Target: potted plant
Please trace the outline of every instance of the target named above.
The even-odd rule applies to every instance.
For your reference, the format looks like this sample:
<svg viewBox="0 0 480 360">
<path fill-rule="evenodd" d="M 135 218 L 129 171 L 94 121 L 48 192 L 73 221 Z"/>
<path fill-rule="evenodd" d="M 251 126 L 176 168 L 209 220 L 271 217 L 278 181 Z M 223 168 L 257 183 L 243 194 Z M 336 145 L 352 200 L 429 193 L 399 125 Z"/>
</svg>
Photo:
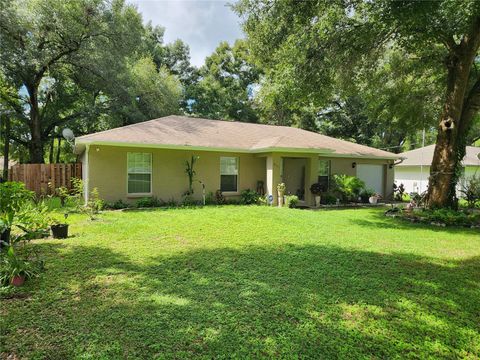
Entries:
<svg viewBox="0 0 480 360">
<path fill-rule="evenodd" d="M 26 278 L 33 277 L 36 273 L 31 263 L 27 261 L 21 259 L 16 256 L 13 246 L 9 246 L 8 250 L 6 255 L 2 257 L 2 261 L 0 273 L 0 284 L 6 285 L 21 286 L 24 284 Z"/>
<path fill-rule="evenodd" d="M 377 204 L 378 200 L 381 199 L 381 195 L 380 195 L 376 193 L 373 194 L 373 195 L 369 197 L 369 203 L 372 204 Z"/>
<path fill-rule="evenodd" d="M 360 196 L 362 203 L 369 203 L 369 199 L 375 194 L 375 191 L 370 189 L 363 189 L 365 190 L 361 191 Z"/>
<path fill-rule="evenodd" d="M 317 183 L 312 184 L 310 188 L 311 193 L 315 196 L 315 206 L 318 207 L 320 206 L 321 197 L 321 193 L 322 193 L 324 189 L 322 184 L 317 182 Z"/>
<path fill-rule="evenodd" d="M 286 190 L 286 186 L 285 183 L 281 183 L 277 185 L 278 204 L 279 207 L 282 207 L 284 202 L 284 195 Z"/>
<path fill-rule="evenodd" d="M 69 226 L 66 222 L 64 223 L 59 222 L 61 221 L 55 220 L 54 220 L 51 226 L 52 234 L 53 238 L 58 239 L 64 239 L 68 237 L 68 226 Z M 66 220 L 68 216 L 68 215 L 67 213 L 63 215 Z"/>
</svg>

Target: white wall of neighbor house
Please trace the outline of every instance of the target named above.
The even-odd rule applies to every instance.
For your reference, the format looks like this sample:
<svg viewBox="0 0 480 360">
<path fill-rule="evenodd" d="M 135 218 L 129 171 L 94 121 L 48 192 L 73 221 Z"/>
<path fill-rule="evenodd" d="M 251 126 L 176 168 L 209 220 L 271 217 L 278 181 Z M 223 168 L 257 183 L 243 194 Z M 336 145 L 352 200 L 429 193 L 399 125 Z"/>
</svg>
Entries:
<svg viewBox="0 0 480 360">
<path fill-rule="evenodd" d="M 430 166 L 423 166 L 423 170 L 422 172 L 420 166 L 403 166 L 395 168 L 395 183 L 398 185 L 403 184 L 407 193 L 416 192 L 421 193 L 427 190 L 428 186 L 428 181 L 430 174 Z M 472 176 L 480 176 L 480 167 L 472 166 L 466 166 L 464 169 L 464 174 L 459 180 L 457 187 L 458 191 Z"/>
<path fill-rule="evenodd" d="M 419 166 L 404 166 L 398 167 L 398 165 L 395 169 L 395 183 L 398 185 L 403 184 L 405 188 L 406 193 L 410 193 L 414 192 L 421 193 L 427 190 L 428 184 L 428 180 L 430 173 L 430 166 L 423 166 L 423 173 Z"/>
</svg>

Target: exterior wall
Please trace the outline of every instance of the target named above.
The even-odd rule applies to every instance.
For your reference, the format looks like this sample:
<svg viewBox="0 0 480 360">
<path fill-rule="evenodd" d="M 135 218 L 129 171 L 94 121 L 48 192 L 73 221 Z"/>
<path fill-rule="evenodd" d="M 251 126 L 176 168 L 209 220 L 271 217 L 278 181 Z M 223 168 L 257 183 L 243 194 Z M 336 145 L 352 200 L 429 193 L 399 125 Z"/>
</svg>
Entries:
<svg viewBox="0 0 480 360">
<path fill-rule="evenodd" d="M 288 194 L 297 195 L 297 191 L 298 192 L 305 194 L 305 176 L 307 159 L 303 158 L 284 158 L 283 163 L 283 181 L 286 186 L 286 193 Z"/>
<path fill-rule="evenodd" d="M 405 187 L 407 193 L 414 192 L 420 193 L 426 191 L 428 186 L 428 179 L 430 175 L 430 166 L 423 166 L 423 176 L 421 173 L 420 166 L 402 166 L 400 167 L 396 167 L 395 172 L 395 181 L 397 185 L 403 184 Z M 457 190 L 461 189 L 462 185 L 470 178 L 476 175 L 480 177 L 480 167 L 474 166 L 467 166 L 464 170 L 464 176 L 461 177 L 458 183 Z M 459 191 L 456 195 L 460 196 Z"/>
<path fill-rule="evenodd" d="M 188 190 L 188 178 L 185 172 L 185 163 L 194 155 L 200 156 L 195 165 L 196 179 L 205 183 L 207 193 L 217 191 L 220 187 L 220 156 L 235 156 L 239 158 L 239 176 L 237 193 L 223 193 L 227 197 L 238 197 L 241 191 L 247 189 L 256 190 L 257 181 L 263 181 L 266 194 L 270 194 L 274 196 L 273 204 L 277 204 L 277 184 L 284 181 L 283 174 L 283 158 L 299 158 L 304 159 L 305 169 L 305 203 L 313 206 L 314 200 L 309 190 L 311 185 L 318 180 L 318 154 L 288 153 L 248 154 L 240 153 L 205 151 L 193 151 L 97 145 L 91 145 L 88 150 L 88 155 L 83 154 L 81 160 L 84 165 L 89 164 L 85 168 L 85 174 L 89 178 L 84 182 L 90 192 L 94 187 L 98 188 L 101 198 L 109 202 L 113 202 L 120 199 L 132 202 L 139 198 L 127 194 L 127 152 L 146 152 L 152 154 L 152 195 L 165 201 L 172 199 L 180 201 L 184 192 Z M 353 158 L 319 157 L 331 161 L 331 174 L 345 174 L 356 177 L 356 168 L 352 168 L 352 163 L 381 164 L 385 165 L 385 195 L 390 196 L 394 178 L 394 170 L 387 167 L 393 160 L 384 160 Z M 194 183 L 195 198 L 200 200 L 202 195 L 202 188 L 199 182 Z"/>
<path fill-rule="evenodd" d="M 352 163 L 361 164 L 371 164 L 384 165 L 384 178 L 383 182 L 384 186 L 384 190 L 382 195 L 387 198 L 390 198 L 393 192 L 394 176 L 394 168 L 390 169 L 388 165 L 393 164 L 393 160 L 374 159 L 352 158 L 348 158 L 326 157 L 321 156 L 320 159 L 329 160 L 331 165 L 330 172 L 330 176 L 337 174 L 344 174 L 350 176 L 357 176 L 357 167 L 352 167 Z"/>
<path fill-rule="evenodd" d="M 259 180 L 265 182 L 266 170 L 265 157 L 261 158 L 251 154 L 175 150 L 146 148 L 137 148 L 91 145 L 88 158 L 89 166 L 89 189 L 98 188 L 101 198 L 109 202 L 121 199 L 125 201 L 135 201 L 136 197 L 128 196 L 127 191 L 127 152 L 146 152 L 152 154 L 152 195 L 165 201 L 172 199 L 180 201 L 184 192 L 188 190 L 188 178 L 185 172 L 185 162 L 191 159 L 192 155 L 200 156 L 195 165 L 196 179 L 205 183 L 207 193 L 214 192 L 220 188 L 220 156 L 235 156 L 239 158 L 239 169 L 238 192 L 225 194 L 226 197 L 239 195 L 241 191 L 248 188 L 255 190 Z M 202 188 L 200 182 L 194 182 L 194 198 L 200 200 L 202 196 Z"/>
<path fill-rule="evenodd" d="M 428 179 L 430 174 L 430 166 L 423 166 L 423 174 L 421 173 L 420 166 L 402 166 L 395 168 L 395 181 L 397 185 L 403 184 L 407 193 L 416 192 L 421 193 L 427 190 L 428 183 Z"/>
</svg>

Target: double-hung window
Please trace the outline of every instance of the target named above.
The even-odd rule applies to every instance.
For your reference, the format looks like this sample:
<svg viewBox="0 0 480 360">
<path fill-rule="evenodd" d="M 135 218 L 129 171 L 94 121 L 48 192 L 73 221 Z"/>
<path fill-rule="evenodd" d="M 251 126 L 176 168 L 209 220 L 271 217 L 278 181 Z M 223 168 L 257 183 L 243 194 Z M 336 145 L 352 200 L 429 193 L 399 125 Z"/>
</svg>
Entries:
<svg viewBox="0 0 480 360">
<path fill-rule="evenodd" d="M 127 155 L 128 189 L 128 194 L 151 194 L 152 190 L 151 186 L 152 178 L 152 153 L 129 152 Z"/>
<path fill-rule="evenodd" d="M 318 181 L 323 187 L 325 191 L 329 189 L 330 173 L 330 160 L 327 160 L 319 159 L 318 177 Z"/>
<path fill-rule="evenodd" d="M 238 192 L 238 157 L 220 157 L 220 190 L 223 192 Z"/>
</svg>

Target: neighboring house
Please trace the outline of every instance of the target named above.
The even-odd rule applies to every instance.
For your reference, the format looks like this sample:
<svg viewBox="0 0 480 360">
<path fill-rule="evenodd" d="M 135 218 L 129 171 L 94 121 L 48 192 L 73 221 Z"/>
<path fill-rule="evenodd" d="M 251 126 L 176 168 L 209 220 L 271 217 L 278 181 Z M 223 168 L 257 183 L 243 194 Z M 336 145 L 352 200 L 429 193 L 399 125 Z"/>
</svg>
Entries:
<svg viewBox="0 0 480 360">
<path fill-rule="evenodd" d="M 398 154 L 401 157 L 406 159 L 401 163 L 395 166 L 395 181 L 397 185 L 404 184 L 407 193 L 416 192 L 421 193 L 427 190 L 428 184 L 428 179 L 430 175 L 430 166 L 432 162 L 435 144 Z M 480 147 L 467 146 L 466 151 L 466 155 L 462 162 L 463 170 L 463 174 L 460 179 L 458 187 L 461 187 L 465 181 L 475 175 L 480 176 L 480 160 L 478 156 L 480 153 Z"/>
<path fill-rule="evenodd" d="M 367 186 L 384 195 L 390 196 L 394 178 L 393 164 L 398 155 L 369 147 L 329 137 L 297 128 L 174 116 L 169 116 L 79 137 L 75 142 L 75 150 L 81 157 L 86 196 L 94 187 L 98 188 L 101 197 L 107 201 L 127 200 L 148 196 L 154 196 L 165 201 L 172 199 L 179 201 L 188 188 L 188 178 L 185 171 L 185 163 L 194 155 L 199 157 L 194 168 L 196 173 L 195 198 L 201 199 L 202 193 L 200 181 L 205 185 L 206 193 L 221 190 L 225 197 L 238 197 L 243 189 L 262 190 L 267 194 L 273 195 L 273 204 L 277 201 L 276 185 L 285 181 L 288 193 L 297 194 L 308 204 L 313 204 L 313 199 L 309 189 L 312 183 L 319 181 L 329 185 L 331 174 L 344 174 L 357 176 L 366 182 Z"/>
</svg>

